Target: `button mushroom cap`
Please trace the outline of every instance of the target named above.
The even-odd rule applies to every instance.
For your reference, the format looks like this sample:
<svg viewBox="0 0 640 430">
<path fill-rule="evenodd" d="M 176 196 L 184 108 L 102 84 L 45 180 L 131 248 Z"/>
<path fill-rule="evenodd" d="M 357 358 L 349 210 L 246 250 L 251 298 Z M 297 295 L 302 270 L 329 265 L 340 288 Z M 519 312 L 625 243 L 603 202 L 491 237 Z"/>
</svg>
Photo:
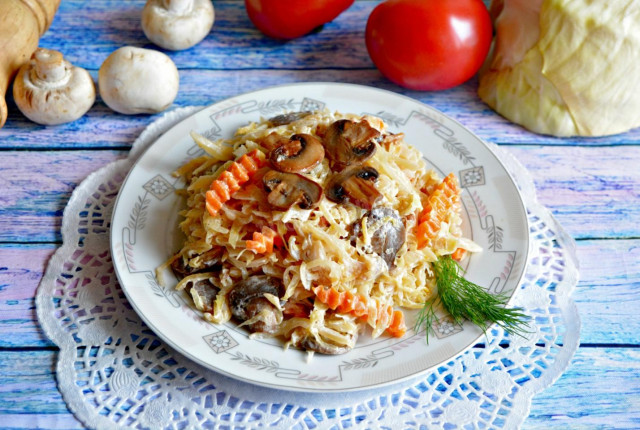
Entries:
<svg viewBox="0 0 640 430">
<path fill-rule="evenodd" d="M 294 134 L 270 152 L 269 157 L 272 165 L 278 170 L 282 172 L 305 172 L 311 169 L 321 162 L 324 158 L 325 152 L 324 148 L 320 140 L 313 136 L 308 134 Z"/>
<path fill-rule="evenodd" d="M 252 323 L 247 326 L 251 332 L 275 333 L 278 324 L 277 319 L 276 308 L 265 296 L 265 294 L 270 294 L 276 297 L 280 297 L 283 289 L 281 282 L 276 278 L 264 275 L 253 275 L 235 284 L 228 296 L 230 308 L 232 315 L 240 321 L 244 322 L 261 314 L 261 320 Z"/>
<path fill-rule="evenodd" d="M 397 253 L 404 243 L 406 239 L 406 231 L 405 226 L 399 214 L 395 209 L 387 207 L 377 207 L 365 215 L 366 219 L 366 229 L 371 232 L 370 248 L 383 259 L 390 269 L 393 265 Z M 362 234 L 362 225 L 361 221 L 356 221 L 352 228 L 351 243 L 355 245 L 356 238 Z"/>
<path fill-rule="evenodd" d="M 191 281 L 187 283 L 186 287 L 190 293 L 197 309 L 206 312 L 213 312 L 214 301 L 220 289 L 208 279 L 202 279 L 194 282 Z"/>
<path fill-rule="evenodd" d="M 220 263 L 223 252 L 221 248 L 215 247 L 201 254 L 188 258 L 185 256 L 180 256 L 173 261 L 170 266 L 173 272 L 177 277 L 182 278 L 192 274 L 210 271 L 213 271 Z"/>
<path fill-rule="evenodd" d="M 373 155 L 376 149 L 375 142 L 380 136 L 380 132 L 371 126 L 368 121 L 364 120 L 357 122 L 345 119 L 336 121 L 329 126 L 323 139 L 327 156 L 333 161 L 335 166 L 339 169 L 354 163 L 362 163 Z"/>
<path fill-rule="evenodd" d="M 95 102 L 95 88 L 92 78 L 85 69 L 74 66 L 64 58 L 59 51 L 38 48 L 32 56 L 30 61 L 21 67 L 14 82 L 13 91 L 13 96 L 18 107 L 23 114 L 32 121 L 40 124 L 51 125 L 56 125 L 76 120 L 86 113 Z"/>
<path fill-rule="evenodd" d="M 287 173 L 270 170 L 263 177 L 263 183 L 265 190 L 269 193 L 266 200 L 273 206 L 279 209 L 286 210 L 296 204 L 302 209 L 309 209 L 318 203 L 323 193 L 322 187 L 313 181 L 297 173 Z"/>
<path fill-rule="evenodd" d="M 326 195 L 328 199 L 337 203 L 344 203 L 348 202 L 365 209 L 370 210 L 373 206 L 382 196 L 380 192 L 376 189 L 374 184 L 379 175 L 376 169 L 368 166 L 357 165 L 349 168 L 332 176 L 326 188 Z"/>
<path fill-rule="evenodd" d="M 214 22 L 214 10 L 211 0 L 148 0 L 142 12 L 142 28 L 147 38 L 158 46 L 170 50 L 182 50 L 192 47 L 204 39 L 211 29 Z"/>
<path fill-rule="evenodd" d="M 99 92 L 105 103 L 114 111 L 125 114 L 156 113 L 164 110 L 172 104 L 177 94 L 179 85 L 179 76 L 177 68 L 173 62 L 166 54 L 153 50 L 127 46 L 116 50 L 104 61 L 99 70 Z"/>
</svg>

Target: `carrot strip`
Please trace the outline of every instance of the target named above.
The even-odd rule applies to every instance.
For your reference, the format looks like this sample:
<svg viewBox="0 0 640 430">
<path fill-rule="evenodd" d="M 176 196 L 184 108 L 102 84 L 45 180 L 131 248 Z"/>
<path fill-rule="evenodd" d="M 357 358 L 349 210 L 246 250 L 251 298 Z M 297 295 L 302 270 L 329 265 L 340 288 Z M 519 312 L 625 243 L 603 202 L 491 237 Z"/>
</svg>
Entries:
<svg viewBox="0 0 640 430">
<path fill-rule="evenodd" d="M 451 254 L 451 258 L 458 262 L 462 260 L 464 257 L 466 253 L 466 250 L 462 248 L 458 248 Z"/>
<path fill-rule="evenodd" d="M 350 313 L 355 316 L 365 319 L 369 316 L 369 313 L 375 311 L 375 323 L 387 327 L 386 329 L 393 337 L 402 337 L 406 332 L 406 327 L 404 323 L 404 314 L 398 310 L 394 311 L 392 306 L 384 304 L 375 299 L 369 299 L 365 296 L 360 294 L 354 294 L 350 291 L 340 292 L 333 287 L 329 288 L 322 286 L 316 286 L 313 290 L 318 300 L 327 305 L 330 309 L 345 313 Z"/>
<path fill-rule="evenodd" d="M 246 240 L 246 248 L 255 252 L 256 253 L 269 253 L 273 252 L 273 248 L 275 239 L 277 235 L 275 231 L 268 227 L 264 226 L 261 232 L 254 232 L 252 236 L 252 240 Z"/>
<path fill-rule="evenodd" d="M 224 204 L 231 199 L 232 195 L 242 187 L 264 163 L 262 152 L 256 149 L 241 156 L 237 161 L 233 161 L 227 169 L 219 175 L 219 177 L 213 181 L 209 189 L 206 193 L 206 208 L 211 216 L 215 216 Z"/>
<path fill-rule="evenodd" d="M 394 310 L 389 327 L 387 328 L 387 332 L 391 335 L 395 337 L 403 337 L 407 330 L 404 318 L 404 314 L 398 310 Z"/>
<path fill-rule="evenodd" d="M 441 225 L 446 219 L 448 214 L 451 210 L 460 211 L 460 191 L 458 181 L 454 174 L 450 173 L 436 188 L 428 198 L 423 209 L 418 218 L 418 225 L 416 229 L 416 234 L 419 250 L 431 244 L 439 230 Z"/>
</svg>

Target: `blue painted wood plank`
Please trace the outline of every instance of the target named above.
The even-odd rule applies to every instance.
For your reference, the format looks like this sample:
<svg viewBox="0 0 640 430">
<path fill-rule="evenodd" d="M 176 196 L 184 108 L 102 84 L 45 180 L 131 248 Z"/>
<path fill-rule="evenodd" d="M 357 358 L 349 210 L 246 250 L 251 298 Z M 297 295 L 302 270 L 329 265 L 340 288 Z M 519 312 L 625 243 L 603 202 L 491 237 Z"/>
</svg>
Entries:
<svg viewBox="0 0 640 430">
<path fill-rule="evenodd" d="M 60 231 L 63 212 L 74 188 L 92 172 L 109 163 L 127 155 L 122 151 L 68 151 L 64 152 L 4 152 L 0 159 L 0 187 L 3 191 L 0 201 L 0 242 L 53 242 L 62 240 Z"/>
<path fill-rule="evenodd" d="M 581 343 L 591 345 L 640 345 L 640 315 L 637 311 L 640 307 L 640 297 L 637 292 L 640 285 L 640 240 L 597 240 L 577 242 L 577 253 L 581 266 L 581 279 L 573 295 L 582 321 Z M 37 322 L 34 303 L 35 292 L 48 260 L 56 248 L 56 244 L 0 245 L 0 334 L 0 348 L 24 348 L 49 347 L 53 345 L 43 334 Z"/>
<path fill-rule="evenodd" d="M 613 428 L 638 428 L 640 424 L 640 411 L 637 401 L 640 396 L 640 366 L 631 364 L 640 362 L 640 350 L 631 348 L 580 348 L 567 372 L 553 385 L 534 397 L 530 414 L 523 425 L 522 429 Z M 34 428 L 53 429 L 82 427 L 67 410 L 55 384 L 54 375 L 55 351 L 0 351 L 0 413 L 3 417 L 2 428 Z"/>
<path fill-rule="evenodd" d="M 640 146 L 619 148 L 613 147 L 586 147 L 519 146 L 506 148 L 527 168 L 535 183 L 539 202 L 550 209 L 571 236 L 581 238 L 640 237 L 640 212 L 638 204 L 640 200 L 640 170 L 637 166 L 640 155 Z"/>
<path fill-rule="evenodd" d="M 267 69 L 276 68 L 299 69 L 336 68 L 374 68 L 365 47 L 364 32 L 368 15 L 378 2 L 368 1 L 355 3 L 335 20 L 326 24 L 322 30 L 290 41 L 279 41 L 266 37 L 255 28 L 249 19 L 244 7 L 244 2 L 232 1 L 215 1 L 214 5 L 215 11 L 215 22 L 209 35 L 195 47 L 182 51 L 166 51 L 180 68 L 223 69 Z M 144 0 L 126 1 L 116 0 L 95 2 L 91 0 L 65 0 L 61 5 L 50 29 L 41 39 L 41 46 L 60 48 L 74 63 L 88 69 L 97 69 L 108 55 L 120 46 L 129 45 L 163 50 L 147 40 L 142 30 L 140 21 Z"/>
<path fill-rule="evenodd" d="M 50 347 L 55 346 L 42 331 L 37 319 L 35 303 L 34 299 L 38 285 L 50 258 L 57 248 L 57 244 L 19 245 L 5 244 L 0 246 L 0 348 L 21 348 Z"/>
</svg>

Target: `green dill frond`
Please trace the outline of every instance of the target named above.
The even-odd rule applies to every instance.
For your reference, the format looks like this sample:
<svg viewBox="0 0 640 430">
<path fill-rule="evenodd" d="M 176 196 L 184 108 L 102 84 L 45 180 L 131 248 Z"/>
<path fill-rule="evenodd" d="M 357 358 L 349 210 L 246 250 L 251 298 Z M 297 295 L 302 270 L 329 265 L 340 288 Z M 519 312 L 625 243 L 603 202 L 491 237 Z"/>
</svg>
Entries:
<svg viewBox="0 0 640 430">
<path fill-rule="evenodd" d="M 429 333 L 433 330 L 432 326 L 437 318 L 436 309 L 441 306 L 452 318 L 456 324 L 462 324 L 464 320 L 468 320 L 482 329 L 485 333 L 491 324 L 495 323 L 509 333 L 522 336 L 527 332 L 529 317 L 523 313 L 523 308 L 505 308 L 509 298 L 506 294 L 492 295 L 483 288 L 465 279 L 462 275 L 463 270 L 456 261 L 449 256 L 443 256 L 433 263 L 436 281 L 437 291 L 437 296 L 426 302 L 418 315 L 415 328 L 416 332 L 424 326 L 428 343 Z"/>
</svg>

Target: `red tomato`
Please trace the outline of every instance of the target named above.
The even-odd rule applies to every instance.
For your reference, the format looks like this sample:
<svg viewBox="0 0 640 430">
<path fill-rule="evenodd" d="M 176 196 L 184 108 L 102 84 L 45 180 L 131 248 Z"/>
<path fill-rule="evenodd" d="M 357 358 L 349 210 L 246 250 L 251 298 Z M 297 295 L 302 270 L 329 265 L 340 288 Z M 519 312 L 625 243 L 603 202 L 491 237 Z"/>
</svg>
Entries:
<svg viewBox="0 0 640 430">
<path fill-rule="evenodd" d="M 266 35 L 278 39 L 292 39 L 308 33 L 317 27 L 334 19 L 352 4 L 355 0 L 245 0 L 245 4 L 248 15 L 255 26 Z"/>
<path fill-rule="evenodd" d="M 382 74 L 395 83 L 408 88 L 418 90 L 442 90 L 461 84 L 473 76 L 481 66 L 489 50 L 492 37 L 492 25 L 487 9 L 481 0 L 388 0 L 378 5 L 371 13 L 366 26 L 366 42 L 369 55 Z"/>
</svg>

